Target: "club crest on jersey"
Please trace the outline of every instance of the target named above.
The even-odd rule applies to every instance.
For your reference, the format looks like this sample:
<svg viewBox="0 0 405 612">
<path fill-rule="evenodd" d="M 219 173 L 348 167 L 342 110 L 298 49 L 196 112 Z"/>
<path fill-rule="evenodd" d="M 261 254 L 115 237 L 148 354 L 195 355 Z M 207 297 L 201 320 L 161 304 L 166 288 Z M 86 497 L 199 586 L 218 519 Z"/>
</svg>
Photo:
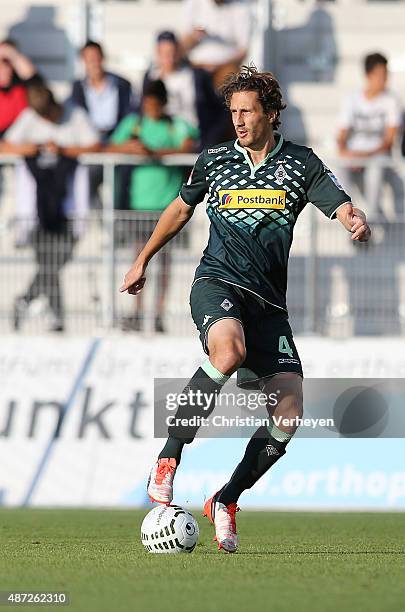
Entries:
<svg viewBox="0 0 405 612">
<path fill-rule="evenodd" d="M 229 189 L 227 190 L 219 190 L 218 195 L 220 204 L 218 209 L 285 209 L 286 203 L 286 190 L 260 189 Z"/>
<path fill-rule="evenodd" d="M 230 310 L 231 307 L 232 309 L 233 303 L 228 300 L 228 299 L 224 299 L 220 306 L 227 311 Z"/>
<path fill-rule="evenodd" d="M 285 179 L 287 175 L 287 173 L 285 169 L 281 164 L 277 169 L 274 175 L 276 180 L 276 183 L 279 185 L 283 185 Z"/>
</svg>

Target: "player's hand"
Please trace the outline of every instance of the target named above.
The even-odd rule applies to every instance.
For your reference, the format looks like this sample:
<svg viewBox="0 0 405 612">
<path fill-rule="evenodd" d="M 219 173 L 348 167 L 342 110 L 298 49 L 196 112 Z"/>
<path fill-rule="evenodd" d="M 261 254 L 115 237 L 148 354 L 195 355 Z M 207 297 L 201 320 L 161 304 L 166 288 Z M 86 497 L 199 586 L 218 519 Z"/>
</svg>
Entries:
<svg viewBox="0 0 405 612">
<path fill-rule="evenodd" d="M 136 295 L 141 292 L 146 281 L 145 273 L 146 269 L 146 265 L 143 263 L 136 260 L 130 269 L 125 276 L 123 284 L 120 288 L 120 292 L 128 292 L 129 294 Z"/>
<path fill-rule="evenodd" d="M 363 242 L 368 241 L 371 235 L 371 230 L 367 222 L 365 213 L 362 210 L 352 206 L 352 205 L 348 203 L 346 212 L 348 224 L 350 225 L 350 231 L 352 234 L 351 238 L 358 241 Z"/>
</svg>

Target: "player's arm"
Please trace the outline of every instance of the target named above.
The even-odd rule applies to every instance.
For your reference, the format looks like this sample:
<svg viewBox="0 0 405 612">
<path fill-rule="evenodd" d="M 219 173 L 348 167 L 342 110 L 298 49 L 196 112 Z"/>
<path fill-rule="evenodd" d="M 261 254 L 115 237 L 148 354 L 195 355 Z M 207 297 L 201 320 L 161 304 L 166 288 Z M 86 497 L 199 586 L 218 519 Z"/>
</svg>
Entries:
<svg viewBox="0 0 405 612">
<path fill-rule="evenodd" d="M 363 242 L 368 240 L 371 235 L 371 231 L 367 223 L 365 212 L 357 208 L 353 207 L 350 196 L 346 193 L 336 177 L 326 165 L 316 156 L 312 150 L 309 150 L 305 165 L 305 181 L 307 198 L 311 202 L 329 218 L 332 219 L 336 218 L 340 221 L 347 231 L 351 232 L 352 236 L 352 240 L 357 240 Z"/>
<path fill-rule="evenodd" d="M 198 203 L 202 202 L 208 190 L 208 185 L 206 179 L 204 160 L 204 151 L 198 158 L 187 183 L 182 186 L 179 196 L 163 211 L 155 228 L 151 236 L 134 263 L 126 275 L 120 291 L 135 294 L 139 293 L 143 288 L 145 281 L 145 270 L 151 258 L 169 241 L 180 231 L 189 220 L 193 214 L 195 207 Z"/>
<path fill-rule="evenodd" d="M 183 228 L 192 216 L 195 208 L 184 203 L 181 197 L 177 197 L 162 213 L 156 226 L 151 236 L 124 278 L 124 282 L 120 289 L 121 292 L 127 292 L 135 295 L 139 293 L 142 289 L 146 280 L 144 275 L 148 264 L 152 257 Z"/>
<path fill-rule="evenodd" d="M 340 221 L 347 231 L 352 233 L 351 239 L 363 242 L 368 241 L 371 235 L 371 231 L 366 219 L 366 215 L 361 209 L 354 207 L 351 202 L 347 202 L 339 207 L 336 212 L 336 218 Z"/>
</svg>

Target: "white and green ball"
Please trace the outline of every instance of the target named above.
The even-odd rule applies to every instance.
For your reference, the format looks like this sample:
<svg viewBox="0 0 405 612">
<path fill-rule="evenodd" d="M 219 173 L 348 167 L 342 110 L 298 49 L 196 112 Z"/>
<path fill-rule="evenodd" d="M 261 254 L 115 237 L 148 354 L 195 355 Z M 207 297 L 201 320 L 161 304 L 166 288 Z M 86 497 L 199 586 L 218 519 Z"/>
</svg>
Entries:
<svg viewBox="0 0 405 612">
<path fill-rule="evenodd" d="M 175 505 L 159 505 L 151 510 L 144 519 L 141 526 L 141 540 L 145 550 L 151 553 L 191 553 L 194 549 L 197 543 L 199 536 L 199 529 L 197 521 L 189 511 Z"/>
</svg>

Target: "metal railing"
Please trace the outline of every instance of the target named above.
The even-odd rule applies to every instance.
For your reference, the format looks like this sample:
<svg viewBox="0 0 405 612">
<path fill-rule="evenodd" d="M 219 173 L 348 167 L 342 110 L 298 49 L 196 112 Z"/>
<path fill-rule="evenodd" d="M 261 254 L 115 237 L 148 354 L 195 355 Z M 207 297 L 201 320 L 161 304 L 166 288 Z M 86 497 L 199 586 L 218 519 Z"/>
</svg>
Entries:
<svg viewBox="0 0 405 612">
<path fill-rule="evenodd" d="M 80 160 L 84 165 L 102 166 L 103 170 L 102 215 L 102 224 L 104 232 L 104 238 L 103 261 L 106 278 L 106 283 L 108 299 L 103 302 L 103 325 L 108 328 L 114 326 L 116 318 L 116 294 L 117 288 L 115 284 L 116 255 L 114 226 L 116 218 L 116 212 L 114 207 L 115 195 L 115 170 L 117 166 L 128 165 L 141 165 L 150 162 L 149 158 L 137 155 L 117 154 L 88 154 L 81 156 Z M 160 163 L 167 166 L 184 167 L 192 167 L 196 159 L 197 155 L 171 155 L 162 159 Z M 158 217 L 152 215 L 151 219 L 156 222 Z"/>
<path fill-rule="evenodd" d="M 28 333 L 43 332 L 54 324 L 55 314 L 49 306 L 50 294 L 57 292 L 55 277 L 59 278 L 67 331 L 74 333 L 93 333 L 99 330 L 125 329 L 153 333 L 157 328 L 178 335 L 195 333 L 189 312 L 188 297 L 192 278 L 208 236 L 208 222 L 203 205 L 199 206 L 189 225 L 151 261 L 141 309 L 138 298 L 119 294 L 118 289 L 124 275 L 135 255 L 135 245 L 141 246 L 150 234 L 160 213 L 114 210 L 115 166 L 144 163 L 145 159 L 138 156 L 91 154 L 82 157 L 81 163 L 103 166 L 104 174 L 102 210 L 90 212 L 84 232 L 70 245 L 67 238 L 64 245 L 42 239 L 32 234 L 29 242 L 22 244 L 18 241 L 21 221 L 17 225 L 12 211 L 0 210 L 0 277 L 3 290 L 0 294 L 0 330 L 5 331 L 13 329 L 19 316 L 18 308 L 22 311 L 18 325 L 21 331 Z M 391 198 L 384 198 L 385 214 L 376 217 L 373 224 L 373 240 L 369 245 L 353 244 L 348 234 L 335 222 L 330 222 L 312 206 L 306 207 L 297 223 L 290 261 L 288 299 L 291 323 L 296 333 L 314 333 L 338 337 L 357 335 L 397 335 L 405 332 L 405 247 L 403 239 L 405 217 L 388 206 Z M 24 296 L 37 276 L 41 248 L 50 260 L 56 249 L 66 254 L 53 266 L 48 266 L 39 282 L 43 292 L 26 308 L 15 300 L 20 296 Z M 174 156 L 165 160 L 167 164 L 191 166 L 196 156 Z M 389 159 L 387 165 L 403 175 L 405 166 Z M 15 164 L 15 156 L 0 156 L 0 164 Z M 47 275 L 51 280 L 47 289 L 43 289 Z"/>
</svg>

